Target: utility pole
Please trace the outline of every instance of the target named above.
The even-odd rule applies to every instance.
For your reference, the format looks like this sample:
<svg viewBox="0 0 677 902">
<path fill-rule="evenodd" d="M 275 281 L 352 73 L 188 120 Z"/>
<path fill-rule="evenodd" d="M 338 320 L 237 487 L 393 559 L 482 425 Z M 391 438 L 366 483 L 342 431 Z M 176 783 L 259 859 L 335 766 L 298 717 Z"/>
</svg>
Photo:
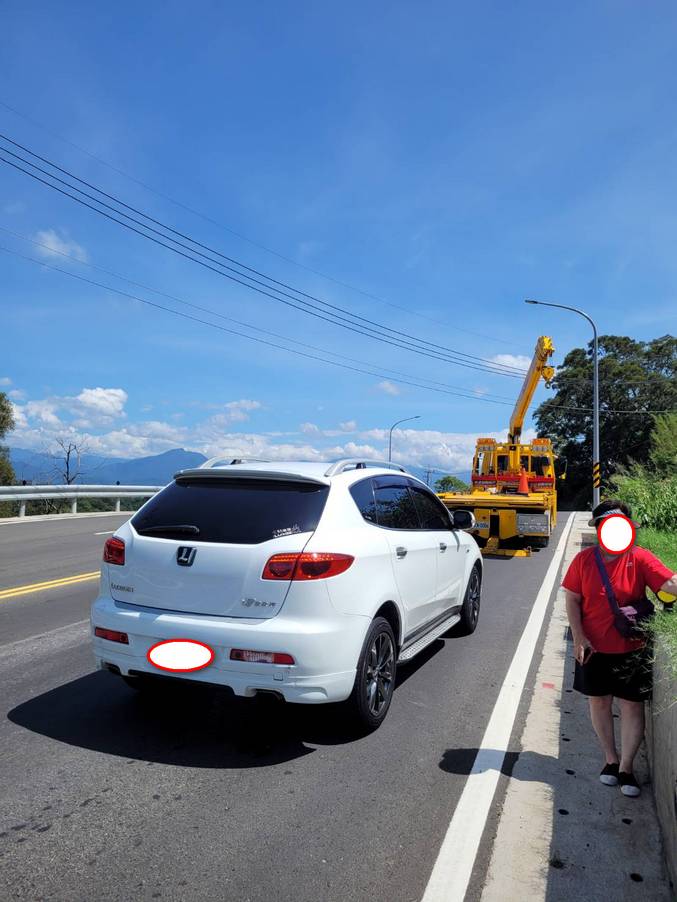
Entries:
<svg viewBox="0 0 677 902">
<path fill-rule="evenodd" d="M 593 498 L 592 502 L 593 510 L 600 502 L 601 473 L 600 452 L 599 409 L 599 378 L 598 335 L 596 325 L 590 316 L 581 310 L 570 306 L 530 299 L 525 299 L 525 303 L 535 305 L 547 306 L 571 311 L 585 318 L 593 328 L 593 453 L 592 468 Z"/>
</svg>

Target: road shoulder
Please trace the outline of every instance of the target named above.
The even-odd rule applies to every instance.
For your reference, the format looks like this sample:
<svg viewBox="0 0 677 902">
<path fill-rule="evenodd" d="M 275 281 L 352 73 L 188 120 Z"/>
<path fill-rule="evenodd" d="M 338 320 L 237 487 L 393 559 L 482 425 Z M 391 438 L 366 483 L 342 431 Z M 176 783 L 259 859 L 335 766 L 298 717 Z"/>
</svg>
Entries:
<svg viewBox="0 0 677 902">
<path fill-rule="evenodd" d="M 574 898 L 627 900 L 641 898 L 669 902 L 671 896 L 663 861 L 660 834 L 651 790 L 644 746 L 638 756 L 636 774 L 644 789 L 640 799 L 628 799 L 615 787 L 602 786 L 597 777 L 603 763 L 589 719 L 586 698 L 571 690 L 574 664 L 562 589 L 556 595 L 518 754 L 512 767 L 481 902 L 505 902 L 540 899 L 555 902 Z M 579 549 L 589 514 L 576 514 L 563 562 L 563 572 Z"/>
</svg>

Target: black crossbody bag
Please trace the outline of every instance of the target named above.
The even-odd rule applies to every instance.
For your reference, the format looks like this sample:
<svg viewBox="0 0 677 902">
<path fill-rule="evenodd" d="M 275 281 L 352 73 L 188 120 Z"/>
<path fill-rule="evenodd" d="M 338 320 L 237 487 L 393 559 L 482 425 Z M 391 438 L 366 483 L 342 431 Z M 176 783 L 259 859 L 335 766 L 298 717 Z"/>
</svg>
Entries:
<svg viewBox="0 0 677 902">
<path fill-rule="evenodd" d="M 618 633 L 625 638 L 643 638 L 646 634 L 644 627 L 646 623 L 654 614 L 654 608 L 645 594 L 622 609 L 617 602 L 599 547 L 595 547 L 595 561 L 604 586 L 606 596 L 614 618 L 614 625 Z M 635 612 L 631 617 L 623 611 L 629 609 Z"/>
</svg>

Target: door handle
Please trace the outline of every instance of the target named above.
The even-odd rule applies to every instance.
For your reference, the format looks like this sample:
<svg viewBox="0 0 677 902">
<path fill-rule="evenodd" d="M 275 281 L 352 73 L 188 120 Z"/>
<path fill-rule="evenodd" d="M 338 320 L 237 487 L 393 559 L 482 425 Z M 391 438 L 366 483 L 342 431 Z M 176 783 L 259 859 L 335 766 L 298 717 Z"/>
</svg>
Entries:
<svg viewBox="0 0 677 902">
<path fill-rule="evenodd" d="M 442 552 L 446 551 L 447 547 L 447 544 L 443 542 L 440 542 L 439 544 L 439 548 L 441 552 Z"/>
<path fill-rule="evenodd" d="M 398 546 L 396 549 L 396 553 L 397 557 L 401 559 L 405 557 L 407 554 L 407 550 L 406 548 L 402 546 Z"/>
</svg>

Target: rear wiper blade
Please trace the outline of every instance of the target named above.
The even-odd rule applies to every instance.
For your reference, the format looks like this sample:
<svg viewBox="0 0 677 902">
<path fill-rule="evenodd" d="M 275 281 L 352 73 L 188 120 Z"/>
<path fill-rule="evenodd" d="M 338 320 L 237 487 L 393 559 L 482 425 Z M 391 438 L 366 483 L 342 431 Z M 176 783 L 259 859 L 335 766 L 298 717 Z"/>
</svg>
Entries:
<svg viewBox="0 0 677 902">
<path fill-rule="evenodd" d="M 200 531 L 199 527 L 189 524 L 170 524 L 166 525 L 159 525 L 137 528 L 136 531 L 140 534 L 167 533 L 178 533 L 195 535 L 199 535 Z"/>
</svg>

